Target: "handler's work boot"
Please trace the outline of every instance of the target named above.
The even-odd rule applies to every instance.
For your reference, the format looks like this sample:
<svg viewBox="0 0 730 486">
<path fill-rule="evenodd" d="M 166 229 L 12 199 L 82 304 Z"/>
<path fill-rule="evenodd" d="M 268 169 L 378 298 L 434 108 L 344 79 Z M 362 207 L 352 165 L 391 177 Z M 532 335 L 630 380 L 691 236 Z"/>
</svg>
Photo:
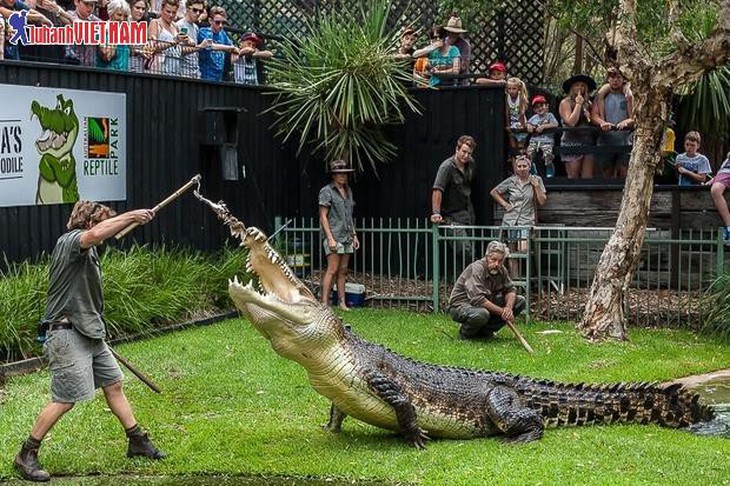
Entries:
<svg viewBox="0 0 730 486">
<path fill-rule="evenodd" d="M 139 425 L 136 425 L 125 431 L 129 440 L 128 444 L 127 457 L 145 457 L 158 460 L 166 457 L 165 453 L 157 449 L 151 441 L 148 435 Z"/>
<path fill-rule="evenodd" d="M 23 444 L 20 451 L 16 456 L 14 462 L 14 466 L 20 473 L 24 479 L 36 482 L 45 482 L 50 481 L 51 477 L 49 473 L 43 469 L 38 460 L 38 452 L 41 442 L 31 437 L 29 437 Z"/>
</svg>

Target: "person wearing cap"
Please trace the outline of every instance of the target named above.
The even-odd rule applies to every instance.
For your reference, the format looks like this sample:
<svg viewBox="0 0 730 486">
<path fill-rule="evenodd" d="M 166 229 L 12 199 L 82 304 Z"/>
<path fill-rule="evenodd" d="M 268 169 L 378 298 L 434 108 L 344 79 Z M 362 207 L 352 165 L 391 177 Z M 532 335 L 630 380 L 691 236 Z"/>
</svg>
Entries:
<svg viewBox="0 0 730 486">
<path fill-rule="evenodd" d="M 577 74 L 564 81 L 562 87 L 566 95 L 559 105 L 559 112 L 562 124 L 565 129 L 561 139 L 561 149 L 565 147 L 573 147 L 577 148 L 593 146 L 595 138 L 591 122 L 591 102 L 589 96 L 596 88 L 596 82 L 589 76 L 582 74 Z M 560 156 L 565 166 L 568 179 L 593 178 L 593 155 L 589 153 L 572 153 L 568 150 Z"/>
<path fill-rule="evenodd" d="M 531 104 L 534 114 L 527 122 L 527 131 L 531 135 L 527 149 L 527 156 L 531 159 L 536 150 L 542 151 L 547 177 L 552 177 L 554 174 L 553 160 L 554 136 L 553 130 L 559 127 L 557 119 L 552 113 L 548 111 L 548 104 L 546 98 L 542 95 L 537 95 L 533 97 Z"/>
<path fill-rule="evenodd" d="M 475 83 L 481 85 L 494 86 L 506 86 L 507 69 L 504 63 L 498 61 L 493 63 L 489 66 L 487 78 L 478 78 Z"/>
<path fill-rule="evenodd" d="M 447 43 L 458 48 L 460 54 L 459 75 L 466 75 L 470 74 L 471 51 L 471 44 L 462 36 L 469 31 L 463 28 L 461 18 L 453 14 L 449 19 L 444 29 L 447 35 L 446 40 Z M 464 78 L 456 81 L 456 85 L 469 85 L 469 78 Z"/>
<path fill-rule="evenodd" d="M 461 324 L 458 335 L 460 339 L 489 339 L 508 322 L 513 323 L 516 316 L 526 309 L 526 299 L 518 294 L 504 263 L 509 254 L 509 249 L 500 241 L 493 241 L 488 244 L 484 257 L 468 265 L 458 278 L 451 292 L 449 302 L 449 313 L 453 321 Z"/>
<path fill-rule="evenodd" d="M 238 84 L 255 85 L 259 85 L 259 75 L 257 61 L 269 59 L 274 55 L 272 51 L 258 49 L 263 40 L 256 34 L 252 32 L 247 32 L 242 37 L 238 53 L 233 53 L 231 59 L 233 65 L 234 75 L 234 82 Z"/>
<path fill-rule="evenodd" d="M 604 177 L 608 178 L 619 177 L 625 177 L 628 171 L 628 165 L 631 153 L 624 151 L 633 144 L 633 135 L 631 129 L 634 123 L 632 116 L 632 104 L 623 75 L 617 68 L 612 67 L 607 70 L 608 92 L 603 98 L 600 89 L 592 106 L 591 115 L 592 123 L 601 129 L 596 141 L 596 146 L 607 148 L 607 153 L 597 153 L 596 160 L 600 166 Z M 616 147 L 613 152 L 608 147 Z"/>
<path fill-rule="evenodd" d="M 344 160 L 336 160 L 330 163 L 330 171 L 332 182 L 321 189 L 318 197 L 319 211 L 319 218 L 324 250 L 327 260 L 327 267 L 322 279 L 321 294 L 321 301 L 327 306 L 333 284 L 336 279 L 339 308 L 346 311 L 350 309 L 346 306 L 346 281 L 350 257 L 360 246 L 354 225 L 353 213 L 355 204 L 352 191 L 348 183 L 348 177 L 353 171 Z"/>
<path fill-rule="evenodd" d="M 416 31 L 411 27 L 405 27 L 401 33 L 398 50 L 392 55 L 396 59 L 413 61 L 413 56 L 415 49 Z"/>
<path fill-rule="evenodd" d="M 71 62 L 79 64 L 83 66 L 92 67 L 96 67 L 97 46 L 81 44 L 68 45 L 67 52 L 67 57 Z M 97 5 L 96 0 L 74 0 L 75 10 L 69 12 L 74 22 L 91 21 L 99 22 L 102 20 L 93 13 Z"/>
</svg>

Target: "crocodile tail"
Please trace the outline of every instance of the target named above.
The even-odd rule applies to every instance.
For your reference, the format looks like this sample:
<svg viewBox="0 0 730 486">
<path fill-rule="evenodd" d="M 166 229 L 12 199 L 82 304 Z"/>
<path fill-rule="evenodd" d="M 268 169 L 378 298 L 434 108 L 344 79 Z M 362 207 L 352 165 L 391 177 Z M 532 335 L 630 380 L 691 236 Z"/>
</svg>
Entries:
<svg viewBox="0 0 730 486">
<path fill-rule="evenodd" d="M 711 420 L 714 416 L 712 409 L 701 403 L 699 395 L 685 388 L 680 384 L 661 385 L 654 383 L 620 383 L 600 386 L 580 384 L 564 384 L 542 381 L 533 381 L 522 389 L 529 407 L 541 412 L 547 426 L 606 424 L 620 422 L 628 422 L 644 424 L 653 423 L 672 428 L 682 428 L 697 423 Z"/>
</svg>

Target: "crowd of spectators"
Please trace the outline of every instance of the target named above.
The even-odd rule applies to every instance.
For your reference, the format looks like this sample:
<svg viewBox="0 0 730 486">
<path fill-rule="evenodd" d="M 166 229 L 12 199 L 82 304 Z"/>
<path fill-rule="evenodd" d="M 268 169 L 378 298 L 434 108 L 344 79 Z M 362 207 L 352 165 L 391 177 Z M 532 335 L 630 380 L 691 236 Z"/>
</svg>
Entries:
<svg viewBox="0 0 730 486">
<path fill-rule="evenodd" d="M 0 59 L 39 60 L 80 65 L 122 71 L 143 72 L 252 85 L 264 83 L 264 62 L 274 56 L 274 52 L 266 48 L 264 35 L 230 28 L 225 8 L 207 5 L 207 0 L 128 0 L 0 0 L 0 53 Z M 609 68 L 603 85 L 584 74 L 573 75 L 563 83 L 564 97 L 553 114 L 548 99 L 538 92 L 529 100 L 526 83 L 510 74 L 507 64 L 497 59 L 489 65 L 485 73 L 473 73 L 471 45 L 466 37 L 468 33 L 457 14 L 452 14 L 443 25 L 436 25 L 424 32 L 412 26 L 402 28 L 399 47 L 392 57 L 410 62 L 415 86 L 436 88 L 471 85 L 505 87 L 506 111 L 505 120 L 509 143 L 509 156 L 505 166 L 510 174 L 515 156 L 526 155 L 532 160 L 532 172 L 548 178 L 564 174 L 570 179 L 613 178 L 625 177 L 633 138 L 633 98 L 629 83 L 617 68 Z M 8 41 L 14 32 L 8 20 L 15 11 L 27 11 L 26 22 L 37 25 L 62 26 L 77 21 L 121 22 L 126 21 L 147 22 L 148 42 L 138 45 L 13 45 Z M 668 127 L 663 159 L 657 170 L 657 183 L 701 184 L 709 172 L 696 172 L 707 168 L 676 156 L 672 127 Z M 427 38 L 423 47 L 419 46 L 420 38 Z"/>
<path fill-rule="evenodd" d="M 251 32 L 230 35 L 226 30 L 228 23 L 225 8 L 218 6 L 208 6 L 205 0 L 153 0 L 152 5 L 145 0 L 0 0 L 0 59 L 54 62 L 132 72 L 143 72 L 217 81 L 230 81 L 241 84 L 259 84 L 262 80 L 261 62 L 272 57 L 275 53 L 266 49 L 264 36 Z M 112 44 L 92 45 L 77 44 L 65 45 L 15 45 L 9 42 L 14 33 L 10 20 L 12 13 L 25 11 L 28 24 L 60 27 L 78 21 L 115 22 L 147 22 L 147 42 L 136 45 L 116 45 Z"/>
</svg>

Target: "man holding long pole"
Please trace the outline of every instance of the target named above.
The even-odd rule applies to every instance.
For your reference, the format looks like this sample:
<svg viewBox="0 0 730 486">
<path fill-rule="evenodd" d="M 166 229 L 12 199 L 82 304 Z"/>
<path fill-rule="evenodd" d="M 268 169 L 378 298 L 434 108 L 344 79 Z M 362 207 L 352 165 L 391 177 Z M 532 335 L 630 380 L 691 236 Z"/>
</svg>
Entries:
<svg viewBox="0 0 730 486">
<path fill-rule="evenodd" d="M 493 241 L 488 244 L 485 256 L 469 265 L 462 273 L 455 284 L 450 297 L 449 312 L 453 320 L 461 324 L 458 336 L 462 339 L 489 339 L 503 326 L 507 324 L 528 351 L 532 350 L 514 326 L 514 320 L 526 307 L 525 298 L 517 294 L 515 288 L 504 265 L 504 261 L 510 252 L 505 245 L 498 241 Z"/>
<path fill-rule="evenodd" d="M 26 480 L 47 482 L 51 477 L 38 462 L 38 451 L 44 437 L 63 415 L 74 407 L 76 402 L 93 399 L 96 388 L 102 388 L 107 404 L 124 428 L 128 439 L 127 457 L 141 456 L 160 460 L 166 456 L 153 445 L 145 431 L 138 425 L 122 387 L 122 371 L 105 342 L 106 328 L 103 316 L 104 301 L 102 292 L 100 263 L 96 247 L 122 230 L 133 224 L 144 225 L 154 218 L 155 212 L 149 209 L 134 210 L 118 215 L 109 207 L 89 201 L 77 201 L 67 224 L 68 231 L 58 239 L 52 255 L 45 321 L 48 325 L 48 336 L 44 348 L 51 372 L 51 387 L 52 401 L 41 410 L 28 438 L 15 458 L 15 466 Z"/>
</svg>

